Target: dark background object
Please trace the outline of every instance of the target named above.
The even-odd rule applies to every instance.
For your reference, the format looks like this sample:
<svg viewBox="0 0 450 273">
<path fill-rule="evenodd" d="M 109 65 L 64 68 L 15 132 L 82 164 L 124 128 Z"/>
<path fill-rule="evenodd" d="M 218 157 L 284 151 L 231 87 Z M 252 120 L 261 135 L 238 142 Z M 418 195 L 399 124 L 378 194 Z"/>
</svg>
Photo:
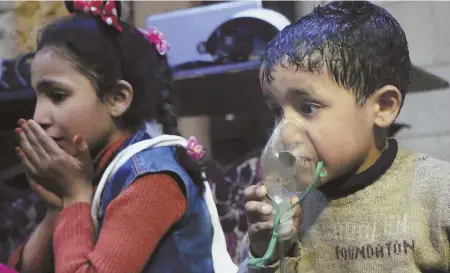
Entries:
<svg viewBox="0 0 450 273">
<path fill-rule="evenodd" d="M 408 93 L 412 93 L 436 90 L 449 88 L 449 84 L 448 81 L 438 76 L 428 72 L 416 66 L 412 66 L 411 73 L 411 82 L 409 86 Z"/>
<path fill-rule="evenodd" d="M 175 95 L 179 103 L 176 105 L 179 115 L 185 116 L 206 115 L 225 115 L 229 113 L 254 113 L 258 112 L 267 113 L 268 110 L 263 97 L 261 93 L 258 78 L 258 73 L 255 67 L 259 65 L 259 61 L 248 61 L 250 62 L 213 66 L 187 70 L 175 73 Z"/>
<path fill-rule="evenodd" d="M 270 136 L 274 123 L 274 118 L 270 113 L 267 115 L 256 114 L 229 114 L 225 116 L 212 116 L 210 132 L 211 136 L 211 147 L 214 159 L 224 165 L 235 164 L 237 159 L 238 159 L 244 155 L 263 148 L 268 140 Z"/>
<path fill-rule="evenodd" d="M 411 127 L 411 125 L 402 123 L 393 123 L 389 128 L 388 133 L 388 137 L 394 137 L 400 130 L 405 129 L 410 129 Z"/>
<path fill-rule="evenodd" d="M 4 59 L 2 62 L 0 71 L 0 115 L 1 119 L 0 126 L 0 130 L 13 130 L 17 125 L 17 119 L 21 117 L 30 118 L 33 114 L 35 103 L 35 94 L 30 84 L 30 65 L 35 53 L 29 53 L 20 56 L 14 59 Z"/>
<path fill-rule="evenodd" d="M 225 64 L 211 64 L 195 66 L 191 66 L 190 69 L 180 70 L 174 73 L 175 83 L 175 93 L 180 103 L 177 105 L 179 116 L 207 115 L 225 115 L 229 113 L 257 113 L 266 114 L 268 110 L 263 98 L 258 78 L 258 72 L 259 60 L 252 57 L 250 61 L 244 62 Z M 449 88 L 449 83 L 444 79 L 413 65 L 411 73 L 411 82 L 409 88 L 408 93 L 414 93 Z"/>
</svg>

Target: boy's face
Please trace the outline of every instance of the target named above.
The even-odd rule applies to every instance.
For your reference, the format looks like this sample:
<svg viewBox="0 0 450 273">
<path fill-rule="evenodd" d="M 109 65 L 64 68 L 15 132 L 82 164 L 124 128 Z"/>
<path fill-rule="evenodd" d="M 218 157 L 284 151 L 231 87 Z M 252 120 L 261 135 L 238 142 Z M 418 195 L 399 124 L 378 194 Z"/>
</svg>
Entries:
<svg viewBox="0 0 450 273">
<path fill-rule="evenodd" d="M 374 138 L 374 120 L 376 107 L 371 102 L 362 105 L 357 104 L 355 97 L 351 92 L 338 86 L 327 73 L 315 74 L 299 71 L 294 67 L 277 65 L 272 75 L 274 80 L 269 84 L 265 83 L 263 87 L 264 93 L 269 99 L 268 104 L 274 104 L 282 108 L 283 118 L 288 119 L 294 119 L 301 127 L 302 133 L 297 135 L 287 132 L 289 141 L 296 143 L 303 143 L 307 150 L 312 160 L 323 161 L 327 176 L 318 183 L 322 184 L 351 170 L 359 172 L 368 168 L 378 157 L 380 153 L 376 146 Z"/>
</svg>

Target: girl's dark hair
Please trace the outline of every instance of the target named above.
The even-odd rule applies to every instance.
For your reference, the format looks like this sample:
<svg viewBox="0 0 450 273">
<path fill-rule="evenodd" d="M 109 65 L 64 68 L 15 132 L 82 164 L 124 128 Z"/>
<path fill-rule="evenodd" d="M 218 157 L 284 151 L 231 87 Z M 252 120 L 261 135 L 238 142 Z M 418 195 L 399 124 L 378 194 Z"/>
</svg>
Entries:
<svg viewBox="0 0 450 273">
<path fill-rule="evenodd" d="M 107 24 L 98 16 L 73 11 L 73 1 L 65 1 L 66 6 L 72 14 L 48 25 L 42 29 L 37 42 L 38 50 L 49 49 L 70 61 L 79 71 L 90 79 L 96 90 L 98 98 L 103 101 L 106 96 L 114 92 L 118 80 L 128 81 L 133 88 L 133 99 L 130 106 L 121 118 L 120 124 L 130 130 L 134 131 L 141 127 L 145 121 L 156 120 L 163 126 L 164 133 L 179 135 L 175 110 L 172 104 L 172 73 L 167 61 L 167 57 L 159 54 L 155 48 L 138 29 L 120 20 L 122 32 Z M 175 156 L 180 165 L 187 171 L 196 185 L 203 191 L 204 187 L 204 176 L 199 165 L 189 156 L 183 147 L 176 147 Z M 119 1 L 115 1 L 119 18 L 120 16 L 121 6 Z"/>
</svg>

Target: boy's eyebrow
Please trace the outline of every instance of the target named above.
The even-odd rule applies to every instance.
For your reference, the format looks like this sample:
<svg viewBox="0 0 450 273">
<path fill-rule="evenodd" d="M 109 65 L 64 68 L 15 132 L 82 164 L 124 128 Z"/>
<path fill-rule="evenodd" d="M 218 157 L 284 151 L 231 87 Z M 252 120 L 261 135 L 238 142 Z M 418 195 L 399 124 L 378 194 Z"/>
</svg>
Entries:
<svg viewBox="0 0 450 273">
<path fill-rule="evenodd" d="M 312 96 L 317 93 L 312 89 L 294 88 L 288 88 L 287 91 L 287 95 L 290 96 L 295 95 L 308 96 Z"/>
</svg>

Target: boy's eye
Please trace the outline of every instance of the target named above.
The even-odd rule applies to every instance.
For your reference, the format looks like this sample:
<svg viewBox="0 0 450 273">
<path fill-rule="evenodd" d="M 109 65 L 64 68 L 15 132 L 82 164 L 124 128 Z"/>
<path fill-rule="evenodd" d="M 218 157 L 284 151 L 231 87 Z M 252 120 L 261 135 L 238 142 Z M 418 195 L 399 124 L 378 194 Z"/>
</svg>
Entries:
<svg viewBox="0 0 450 273">
<path fill-rule="evenodd" d="M 316 114 L 320 107 L 320 105 L 313 103 L 302 103 L 297 109 L 298 112 L 302 115 L 306 117 L 312 117 Z"/>
<path fill-rule="evenodd" d="M 284 115 L 283 108 L 277 103 L 272 99 L 267 99 L 266 102 L 267 105 L 270 109 L 274 115 L 275 117 L 276 122 L 277 122 L 282 119 Z"/>
<path fill-rule="evenodd" d="M 306 104 L 302 106 L 301 111 L 303 114 L 310 115 L 314 113 L 317 109 L 317 107 L 315 105 L 311 104 Z"/>
</svg>

